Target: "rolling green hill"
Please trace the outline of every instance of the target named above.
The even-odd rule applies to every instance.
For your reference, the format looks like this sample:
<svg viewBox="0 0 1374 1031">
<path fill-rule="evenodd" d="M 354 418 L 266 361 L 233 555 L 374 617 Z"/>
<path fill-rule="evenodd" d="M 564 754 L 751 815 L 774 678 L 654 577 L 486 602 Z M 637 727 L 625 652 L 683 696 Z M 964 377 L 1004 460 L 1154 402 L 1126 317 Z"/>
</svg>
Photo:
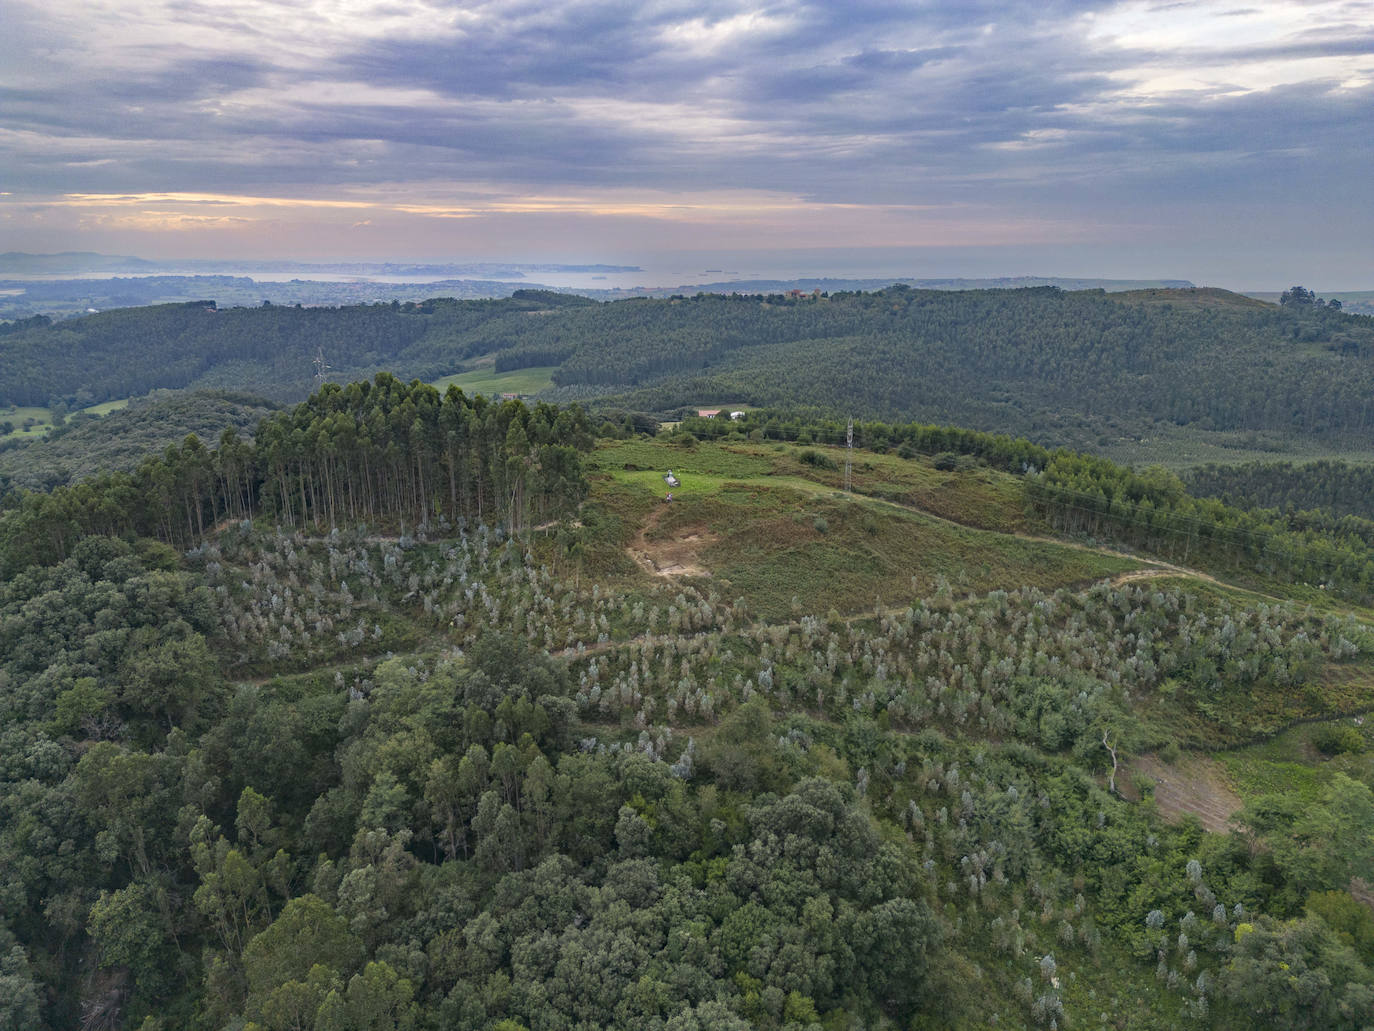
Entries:
<svg viewBox="0 0 1374 1031">
<path fill-rule="evenodd" d="M 302 400 L 317 382 L 317 355 L 323 354 L 331 378 L 346 381 L 390 368 L 434 378 L 457 370 L 469 359 L 489 353 L 497 342 L 515 337 L 549 311 L 594 304 L 587 299 L 539 291 L 517 291 L 515 297 L 499 301 L 441 301 L 332 308 L 273 307 L 216 309 L 212 301 L 122 309 L 0 334 L 0 404 L 41 404 L 61 400 L 71 407 L 168 388 L 203 388 L 244 391 L 279 400 Z"/>
<path fill-rule="evenodd" d="M 389 368 L 404 378 L 505 375 L 532 369 L 553 381 L 541 396 L 665 414 L 728 401 L 894 420 L 942 421 L 1029 436 L 1043 444 L 1094 448 L 1122 458 L 1177 454 L 1180 439 L 1195 443 L 1194 462 L 1240 448 L 1249 456 L 1291 448 L 1313 453 L 1366 453 L 1374 383 L 1374 321 L 1325 309 L 1276 308 L 1246 297 L 1208 289 L 1064 292 L 1053 288 L 971 291 L 894 289 L 823 296 L 720 296 L 600 303 L 530 290 L 499 301 L 446 301 L 333 309 L 268 308 L 216 310 L 198 305 L 127 309 L 0 335 L 0 403 L 82 405 L 162 387 L 210 386 L 296 401 L 310 389 L 319 353 L 341 381 Z"/>
<path fill-rule="evenodd" d="M 1357 717 L 1374 709 L 1374 637 L 1360 534 L 1248 521 L 1242 511 L 1188 497 L 1178 479 L 962 429 L 865 423 L 855 452 L 832 443 L 837 426 L 763 411 L 738 426 L 691 419 L 673 434 L 591 440 L 581 413 L 468 399 L 385 378 L 323 392 L 213 453 L 191 442 L 124 474 L 14 499 L 0 511 L 0 1016 L 14 1026 L 59 1029 L 96 1015 L 113 1027 L 770 1029 L 937 1028 L 1362 1028 L 1374 1020 L 1374 918 L 1364 904 L 1374 830 L 1374 735 Z M 1304 579 L 1305 562 L 1333 577 L 1321 590 Z M 1291 562 L 1256 562 L 1277 540 Z"/>
<path fill-rule="evenodd" d="M 148 456 L 161 453 L 168 445 L 180 445 L 189 433 L 214 442 L 226 428 L 250 437 L 260 421 L 279 408 L 277 404 L 248 396 L 206 391 L 182 393 L 162 392 L 125 407 L 93 406 L 90 417 L 69 415 L 60 429 L 23 447 L 0 450 L 0 481 L 31 490 L 69 484 L 104 472 L 131 471 Z"/>
<path fill-rule="evenodd" d="M 563 397 L 614 395 L 621 404 L 663 409 L 732 397 L 756 404 L 805 405 L 862 416 L 945 421 L 1032 436 L 1043 443 L 1100 446 L 1176 429 L 1241 443 L 1246 433 L 1335 441 L 1359 436 L 1368 419 L 1362 394 L 1374 368 L 1367 359 L 1374 326 L 1362 318 L 1278 310 L 1216 291 L 1150 291 L 1142 295 L 1064 294 L 1053 289 L 947 294 L 895 291 L 859 297 L 792 301 L 776 313 L 762 301 L 702 297 L 683 305 L 699 307 L 699 333 L 649 348 L 634 331 L 610 335 L 570 354 L 554 377 Z M 712 332 L 707 315 L 713 308 L 719 329 Z M 785 332 L 788 324 L 807 327 L 801 332 Z"/>
</svg>

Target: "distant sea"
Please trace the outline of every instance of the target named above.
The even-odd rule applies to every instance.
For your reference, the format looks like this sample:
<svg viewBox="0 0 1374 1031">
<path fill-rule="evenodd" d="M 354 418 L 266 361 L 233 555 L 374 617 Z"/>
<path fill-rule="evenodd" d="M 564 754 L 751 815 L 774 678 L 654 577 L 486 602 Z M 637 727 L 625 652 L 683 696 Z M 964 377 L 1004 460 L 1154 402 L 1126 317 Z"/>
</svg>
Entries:
<svg viewBox="0 0 1374 1031">
<path fill-rule="evenodd" d="M 837 279 L 911 278 L 910 274 L 898 271 L 874 273 L 856 270 L 803 271 L 782 268 L 708 269 L 670 265 L 663 265 L 628 271 L 588 272 L 566 271 L 546 266 L 526 272 L 503 271 L 484 275 L 483 279 L 550 287 L 563 290 L 611 290 L 658 289 L 734 280 L 791 280 L 823 277 Z M 255 282 L 285 283 L 295 281 L 337 283 L 369 282 L 383 284 L 419 284 L 477 277 L 447 273 L 386 275 L 291 269 L 282 271 L 266 270 L 261 266 L 239 268 L 226 266 L 182 268 L 167 264 L 152 271 L 94 271 L 45 274 L 7 274 L 0 277 L 13 282 L 65 280 L 108 280 L 114 278 L 136 278 L 219 275 L 251 278 Z"/>
</svg>

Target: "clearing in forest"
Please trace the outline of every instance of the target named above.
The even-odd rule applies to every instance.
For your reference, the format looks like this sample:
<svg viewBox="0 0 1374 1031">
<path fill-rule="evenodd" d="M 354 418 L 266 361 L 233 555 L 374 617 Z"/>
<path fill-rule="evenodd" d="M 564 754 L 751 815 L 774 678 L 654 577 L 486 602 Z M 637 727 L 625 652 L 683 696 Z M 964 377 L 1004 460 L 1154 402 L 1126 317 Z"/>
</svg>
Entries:
<svg viewBox="0 0 1374 1031">
<path fill-rule="evenodd" d="M 932 469 L 929 460 L 888 458 L 864 472 L 871 483 L 856 475 L 856 486 L 882 490 L 886 496 L 845 495 L 828 482 L 836 471 L 798 457 L 815 449 L 781 444 L 702 444 L 689 448 L 658 441 L 635 440 L 602 445 L 593 457 L 593 501 L 613 513 L 620 528 L 619 547 L 644 571 L 659 576 L 711 576 L 725 596 L 744 598 L 752 615 L 764 619 L 794 618 L 801 614 L 854 613 L 932 596 L 943 589 L 962 595 L 1025 585 L 1047 589 L 1082 586 L 1141 565 L 1135 558 L 1023 537 L 1020 496 L 1013 478 L 987 469 L 947 476 Z M 666 504 L 663 472 L 670 468 L 682 480 Z M 923 510 L 906 500 L 918 488 L 935 511 Z M 949 517 L 976 512 L 974 526 Z"/>
<path fill-rule="evenodd" d="M 655 509 L 638 532 L 630 549 L 631 554 L 639 565 L 651 574 L 664 577 L 679 576 L 710 576 L 710 571 L 700 564 L 700 551 L 720 538 L 703 525 L 663 530 L 659 528 L 668 507 L 666 503 L 663 507 Z"/>
<path fill-rule="evenodd" d="M 495 371 L 494 367 L 478 362 L 471 368 L 437 379 L 433 385 L 442 393 L 451 385 L 456 385 L 469 396 L 480 394 L 498 398 L 503 394 L 508 393 L 526 396 L 537 394 L 553 385 L 552 376 L 555 366 L 532 367 L 502 372 Z"/>
<path fill-rule="evenodd" d="M 1225 834 L 1229 829 L 1230 819 L 1242 806 L 1241 799 L 1231 786 L 1222 765 L 1215 760 L 1195 755 L 1185 755 L 1173 764 L 1165 763 L 1155 755 L 1144 755 L 1131 760 L 1127 766 L 1125 778 L 1119 777 L 1118 782 L 1124 792 L 1134 792 L 1131 775 L 1143 775 L 1154 782 L 1154 799 L 1159 810 L 1166 819 L 1177 821 L 1189 815 L 1196 816 L 1205 830 Z"/>
</svg>

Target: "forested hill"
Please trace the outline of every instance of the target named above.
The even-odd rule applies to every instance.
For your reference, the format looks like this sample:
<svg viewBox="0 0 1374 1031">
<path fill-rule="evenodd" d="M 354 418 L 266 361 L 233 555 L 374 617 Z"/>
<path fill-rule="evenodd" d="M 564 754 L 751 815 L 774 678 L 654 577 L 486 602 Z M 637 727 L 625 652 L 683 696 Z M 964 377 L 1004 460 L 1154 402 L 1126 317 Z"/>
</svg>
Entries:
<svg viewBox="0 0 1374 1031">
<path fill-rule="evenodd" d="M 562 514 L 578 502 L 587 489 L 579 455 L 592 442 L 585 414 L 577 405 L 561 410 L 542 404 L 531 410 L 514 401 L 491 405 L 482 396 L 470 400 L 454 387 L 443 396 L 432 386 L 379 374 L 374 382 L 326 386 L 305 403 L 264 420 L 251 441 L 226 428 L 213 451 L 193 435 L 129 473 L 111 472 L 47 494 L 17 492 L 0 512 L 0 574 L 14 573 L 30 563 L 65 559 L 79 539 L 94 534 L 155 538 L 181 548 L 198 541 L 216 524 L 268 516 L 280 524 L 322 527 L 367 522 L 389 526 L 450 526 L 470 520 L 518 528 Z"/>
<path fill-rule="evenodd" d="M 404 377 L 435 378 L 484 362 L 498 371 L 553 366 L 551 400 L 604 400 L 648 411 L 728 404 L 778 404 L 875 418 L 944 421 L 1080 446 L 1153 435 L 1159 428 L 1276 433 L 1324 440 L 1356 438 L 1374 422 L 1374 320 L 1323 308 L 1280 308 L 1218 290 L 1150 290 L 1119 294 L 1045 288 L 949 292 L 895 287 L 874 293 L 719 296 L 600 303 L 531 290 L 500 301 L 446 301 L 333 309 L 217 309 L 196 305 L 124 310 L 0 335 L 0 403 L 81 405 L 160 387 L 217 386 L 296 400 L 308 391 L 320 352 L 337 380 L 371 375 L 384 366 Z"/>
<path fill-rule="evenodd" d="M 1048 444 L 1095 445 L 1101 437 L 1150 436 L 1157 426 L 1183 425 L 1202 430 L 1252 430 L 1330 438 L 1364 431 L 1374 414 L 1368 402 L 1374 378 L 1374 321 L 1326 311 L 1294 312 L 1216 291 L 1150 291 L 1121 295 L 1041 289 L 940 293 L 894 289 L 860 296 L 761 300 L 706 297 L 678 303 L 687 312 L 668 345 L 647 346 L 631 327 L 562 355 L 531 350 L 530 361 L 563 363 L 553 377 L 565 398 L 615 392 L 622 403 L 656 410 L 691 404 L 813 405 L 822 410 L 883 418 L 914 418 L 1026 434 Z M 498 364 L 514 365 L 523 359 L 520 352 L 498 357 Z"/>
<path fill-rule="evenodd" d="M 406 370 L 419 367 L 412 351 L 425 355 L 436 372 L 449 372 L 467 358 L 483 354 L 522 336 L 522 324 L 532 316 L 562 308 L 595 304 L 583 298 L 540 291 L 518 291 L 515 297 L 498 301 L 429 301 L 418 304 L 379 304 L 337 308 L 265 307 L 217 309 L 213 301 L 121 309 L 57 323 L 32 320 L 0 338 L 0 405 L 65 403 L 73 407 L 146 393 L 157 388 L 206 387 L 247 391 L 279 400 L 303 400 L 317 380 L 316 356 L 323 354 L 330 379 L 345 382 L 387 369 Z"/>
<path fill-rule="evenodd" d="M 223 1031 L 986 1031 L 990 1028 L 1239 1031 L 1364 1031 L 1374 1024 L 1374 917 L 1364 903 L 1374 859 L 1374 726 L 1349 718 L 1374 707 L 1373 523 L 1344 536 L 1290 530 L 1188 497 L 1174 477 L 949 426 L 861 424 L 856 451 L 832 445 L 845 427 L 773 415 L 686 423 L 673 434 L 591 437 L 581 410 L 482 401 L 385 376 L 320 392 L 265 422 L 251 444 L 228 434 L 212 452 L 194 438 L 127 473 L 9 499 L 0 518 L 0 1028 Z M 666 466 L 681 479 L 671 505 L 662 500 Z M 1318 590 L 1309 571 L 1340 577 Z"/>
<path fill-rule="evenodd" d="M 150 455 L 160 453 L 170 444 L 180 444 L 190 433 L 209 441 L 217 440 L 226 429 L 250 436 L 260 422 L 280 407 L 276 404 L 246 395 L 212 391 L 164 392 L 135 400 L 127 407 L 100 417 L 78 412 L 46 437 L 31 442 L 19 441 L 0 451 L 0 493 L 7 484 L 32 490 L 64 485 L 105 472 L 132 471 Z"/>
</svg>

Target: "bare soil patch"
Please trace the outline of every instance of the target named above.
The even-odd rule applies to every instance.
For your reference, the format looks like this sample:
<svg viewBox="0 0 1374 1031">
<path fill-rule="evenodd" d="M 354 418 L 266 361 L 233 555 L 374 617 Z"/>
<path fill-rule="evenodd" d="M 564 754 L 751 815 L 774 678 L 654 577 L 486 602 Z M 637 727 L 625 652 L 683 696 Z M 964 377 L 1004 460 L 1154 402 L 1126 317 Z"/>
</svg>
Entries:
<svg viewBox="0 0 1374 1031">
<path fill-rule="evenodd" d="M 710 571 L 700 563 L 699 552 L 720 538 L 704 525 L 698 525 L 661 531 L 659 525 L 668 509 L 666 505 L 655 510 L 636 536 L 629 549 L 631 555 L 640 566 L 653 575 L 665 577 L 689 576 L 710 577 Z"/>
<path fill-rule="evenodd" d="M 1154 781 L 1154 798 L 1159 811 L 1169 820 L 1179 820 L 1188 815 L 1196 816 L 1204 828 L 1215 833 L 1226 833 L 1230 828 L 1230 817 L 1242 807 L 1242 801 L 1231 787 L 1220 764 L 1213 760 L 1198 756 L 1183 756 L 1176 764 L 1167 764 L 1154 755 L 1144 755 L 1131 760 L 1126 766 L 1127 776 L 1117 778 L 1124 793 L 1137 794 L 1130 775 L 1141 774 Z"/>
</svg>

